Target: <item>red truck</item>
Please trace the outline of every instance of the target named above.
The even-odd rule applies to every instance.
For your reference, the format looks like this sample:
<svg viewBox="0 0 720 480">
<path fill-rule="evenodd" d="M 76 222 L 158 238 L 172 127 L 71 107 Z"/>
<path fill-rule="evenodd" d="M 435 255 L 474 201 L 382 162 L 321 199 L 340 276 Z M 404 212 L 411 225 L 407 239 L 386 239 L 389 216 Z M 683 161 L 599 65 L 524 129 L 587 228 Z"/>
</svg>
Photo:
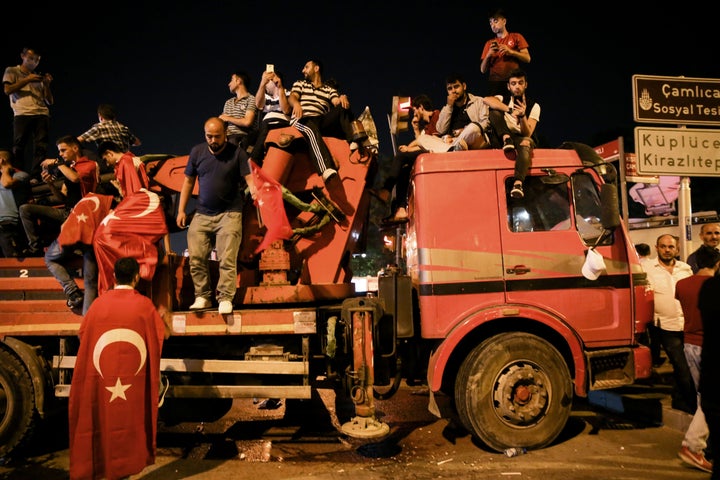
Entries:
<svg viewBox="0 0 720 480">
<path fill-rule="evenodd" d="M 277 241 L 248 261 L 265 232 L 253 205 L 247 207 L 234 313 L 187 310 L 194 297 L 185 256 L 167 255 L 151 280 L 138 287 L 154 301 L 170 332 L 163 347 L 161 368 L 170 381 L 163 410 L 184 399 L 245 398 L 309 399 L 317 382 L 330 380 L 355 404 L 354 418 L 343 419 L 342 432 L 353 437 L 374 438 L 388 434 L 390 427 L 376 419 L 374 399 L 391 397 L 402 378 L 406 352 L 424 351 L 431 410 L 440 416 L 456 417 L 474 437 L 496 451 L 516 446 L 537 449 L 549 445 L 565 427 L 575 396 L 584 397 L 592 390 L 620 387 L 651 375 L 650 351 L 637 341 L 652 315 L 653 295 L 619 214 L 612 167 L 584 148 L 536 149 L 523 200 L 509 197 L 514 165 L 498 149 L 421 155 L 416 161 L 410 190 L 409 221 L 386 232 L 395 239 L 396 260 L 379 274 L 377 293 L 359 294 L 352 283 L 351 258 L 363 249 L 369 226 L 370 182 L 377 169 L 378 155 L 370 148 L 350 152 L 347 142 L 326 138 L 338 166 L 339 180 L 326 186 L 312 168 L 300 133 L 290 127 L 270 132 L 263 172 L 283 185 L 284 210 L 293 229 L 292 238 Z M 37 423 L 55 412 L 66 410 L 82 317 L 68 310 L 61 289 L 39 258 L 0 260 L 0 458 L 21 452 Z M 180 188 L 186 157 L 171 157 L 149 162 L 155 190 L 172 202 Z M 605 268 L 582 275 L 588 250 L 603 256 Z"/>
</svg>

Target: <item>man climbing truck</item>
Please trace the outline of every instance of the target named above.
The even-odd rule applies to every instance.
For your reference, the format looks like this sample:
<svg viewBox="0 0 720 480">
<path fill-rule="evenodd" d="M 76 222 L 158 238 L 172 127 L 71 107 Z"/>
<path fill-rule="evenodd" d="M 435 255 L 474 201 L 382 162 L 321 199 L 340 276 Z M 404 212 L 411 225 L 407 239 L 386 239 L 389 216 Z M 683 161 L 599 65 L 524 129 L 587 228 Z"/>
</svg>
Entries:
<svg viewBox="0 0 720 480">
<path fill-rule="evenodd" d="M 497 451 L 516 446 L 537 449 L 550 445 L 568 421 L 574 396 L 585 397 L 590 390 L 615 388 L 650 376 L 650 354 L 636 339 L 651 318 L 653 297 L 633 246 L 619 218 L 614 171 L 585 145 L 536 150 L 522 200 L 509 197 L 514 167 L 498 149 L 420 155 L 415 163 L 409 198 L 409 221 L 395 230 L 397 261 L 379 276 L 377 295 L 358 296 L 351 281 L 350 259 L 364 243 L 368 225 L 368 181 L 376 162 L 376 149 L 364 147 L 351 152 L 344 140 L 325 139 L 337 163 L 338 179 L 326 185 L 312 167 L 303 138 L 293 127 L 272 130 L 267 140 L 268 153 L 262 165 L 263 188 L 282 199 L 274 211 L 257 214 L 256 206 L 249 203 L 244 214 L 244 238 L 238 266 L 238 289 L 232 314 L 187 310 L 194 296 L 185 257 L 170 255 L 158 265 L 153 279 L 137 287 L 153 299 L 170 332 L 163 346 L 161 368 L 171 383 L 160 413 L 187 398 L 263 398 L 308 399 L 319 378 L 330 379 L 355 403 L 355 417 L 342 419 L 342 432 L 353 437 L 376 438 L 387 434 L 390 428 L 375 417 L 374 398 L 390 398 L 402 379 L 404 344 L 423 346 L 431 408 L 437 415 L 456 417 L 480 441 Z M 66 409 L 81 317 L 67 310 L 61 292 L 40 259 L 0 259 L 0 386 L 3 400 L 0 415 L 0 456 L 20 453 L 36 423 L 56 411 Z M 186 156 L 152 161 L 153 188 L 171 205 L 181 183 Z M 264 239 L 280 213 L 293 229 L 281 238 Z"/>
</svg>

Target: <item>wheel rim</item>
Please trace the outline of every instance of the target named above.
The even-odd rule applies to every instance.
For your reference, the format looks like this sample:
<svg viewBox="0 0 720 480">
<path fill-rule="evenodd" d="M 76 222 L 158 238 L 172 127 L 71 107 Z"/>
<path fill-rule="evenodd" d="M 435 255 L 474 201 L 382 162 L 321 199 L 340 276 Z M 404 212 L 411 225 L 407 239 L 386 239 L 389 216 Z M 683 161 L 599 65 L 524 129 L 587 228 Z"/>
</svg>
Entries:
<svg viewBox="0 0 720 480">
<path fill-rule="evenodd" d="M 548 388 L 551 383 L 543 371 L 530 361 L 516 361 L 505 367 L 495 381 L 493 387 L 493 402 L 494 410 L 500 419 L 508 424 L 516 426 L 528 426 L 539 422 L 547 413 L 550 402 L 550 392 Z"/>
</svg>

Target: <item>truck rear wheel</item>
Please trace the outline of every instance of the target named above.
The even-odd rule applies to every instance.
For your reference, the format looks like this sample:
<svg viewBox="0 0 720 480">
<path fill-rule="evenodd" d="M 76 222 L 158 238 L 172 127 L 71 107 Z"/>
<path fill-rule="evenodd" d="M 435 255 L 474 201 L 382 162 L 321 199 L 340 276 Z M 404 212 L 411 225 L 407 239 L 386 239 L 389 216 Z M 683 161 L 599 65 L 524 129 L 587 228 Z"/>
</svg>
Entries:
<svg viewBox="0 0 720 480">
<path fill-rule="evenodd" d="M 16 357 L 9 352 L 0 348 L 0 457 L 5 457 L 26 443 L 30 437 L 35 425 L 35 411 L 33 389 L 31 380 L 27 371 Z"/>
<path fill-rule="evenodd" d="M 519 332 L 501 333 L 485 340 L 473 350 L 463 362 L 457 376 L 455 388 L 455 401 L 458 414 L 465 427 L 475 436 L 489 447 L 499 452 L 510 447 L 543 448 L 553 442 L 565 426 L 571 412 L 573 391 L 569 370 L 561 355 L 550 343 L 534 335 Z"/>
</svg>

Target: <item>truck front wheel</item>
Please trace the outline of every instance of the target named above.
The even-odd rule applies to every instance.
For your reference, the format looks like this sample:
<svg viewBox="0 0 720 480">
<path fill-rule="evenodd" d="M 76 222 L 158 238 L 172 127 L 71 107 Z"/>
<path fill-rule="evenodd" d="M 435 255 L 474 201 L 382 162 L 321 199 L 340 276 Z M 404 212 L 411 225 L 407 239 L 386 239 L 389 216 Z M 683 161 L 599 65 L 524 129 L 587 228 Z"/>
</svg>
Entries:
<svg viewBox="0 0 720 480">
<path fill-rule="evenodd" d="M 35 422 L 35 414 L 33 389 L 30 376 L 17 357 L 0 347 L 0 458 L 6 457 L 14 451 L 24 445 L 31 435 Z"/>
<path fill-rule="evenodd" d="M 550 343 L 536 336 L 520 332 L 501 333 L 485 340 L 473 350 L 463 362 L 458 372 L 455 388 L 455 401 L 458 414 L 464 426 L 475 436 L 489 447 L 498 451 L 511 447 L 542 448 L 553 442 L 563 429 L 571 413 L 573 392 L 569 370 L 561 355 Z"/>
</svg>

